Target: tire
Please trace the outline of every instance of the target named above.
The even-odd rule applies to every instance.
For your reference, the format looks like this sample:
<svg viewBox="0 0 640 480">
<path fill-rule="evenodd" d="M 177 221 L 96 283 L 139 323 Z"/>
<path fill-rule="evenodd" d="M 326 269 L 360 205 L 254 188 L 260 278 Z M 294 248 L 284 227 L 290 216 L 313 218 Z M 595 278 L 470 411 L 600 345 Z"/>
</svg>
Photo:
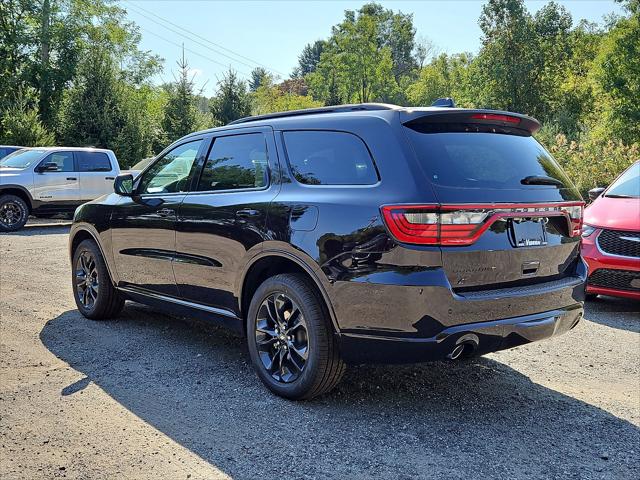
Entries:
<svg viewBox="0 0 640 480">
<path fill-rule="evenodd" d="M 247 318 L 247 340 L 250 356 L 259 378 L 267 388 L 277 395 L 294 400 L 310 399 L 328 392 L 338 384 L 347 368 L 340 356 L 337 342 L 326 307 L 316 290 L 302 274 L 280 274 L 266 280 L 257 290 L 252 298 Z M 276 325 L 285 325 L 289 328 L 278 332 Z M 306 359 L 298 352 L 304 352 L 306 339 Z M 284 369 L 280 369 L 280 365 L 284 365 Z M 278 362 L 281 357 L 283 363 Z"/>
<path fill-rule="evenodd" d="M 114 318 L 120 313 L 124 305 L 124 299 L 113 285 L 103 257 L 96 243 L 92 240 L 83 240 L 74 251 L 72 267 L 72 286 L 77 307 L 81 314 L 87 318 L 95 320 L 102 320 Z"/>
<path fill-rule="evenodd" d="M 19 230 L 26 224 L 29 214 L 29 208 L 26 202 L 21 198 L 15 195 L 7 194 L 0 196 L 0 232 L 11 232 Z"/>
</svg>

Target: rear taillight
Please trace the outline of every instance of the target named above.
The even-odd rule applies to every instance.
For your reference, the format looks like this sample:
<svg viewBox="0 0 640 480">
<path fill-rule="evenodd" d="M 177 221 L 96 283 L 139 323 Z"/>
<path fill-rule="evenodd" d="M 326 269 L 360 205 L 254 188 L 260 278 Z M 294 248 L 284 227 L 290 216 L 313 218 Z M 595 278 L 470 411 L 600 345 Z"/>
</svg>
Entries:
<svg viewBox="0 0 640 480">
<path fill-rule="evenodd" d="M 473 243 L 497 220 L 505 218 L 532 218 L 564 216 L 568 222 L 569 236 L 577 236 L 581 234 L 583 203 L 557 203 L 555 204 L 526 204 L 466 205 L 389 205 L 381 207 L 382 215 L 391 234 L 400 242 L 413 244 L 455 246 L 468 245 Z"/>
</svg>

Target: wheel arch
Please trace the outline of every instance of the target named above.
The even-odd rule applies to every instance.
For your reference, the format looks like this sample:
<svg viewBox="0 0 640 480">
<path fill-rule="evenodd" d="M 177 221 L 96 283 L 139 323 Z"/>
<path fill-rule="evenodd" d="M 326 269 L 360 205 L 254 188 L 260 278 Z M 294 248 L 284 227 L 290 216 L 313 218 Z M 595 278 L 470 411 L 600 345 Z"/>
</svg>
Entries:
<svg viewBox="0 0 640 480">
<path fill-rule="evenodd" d="M 69 235 L 69 253 L 70 261 L 73 262 L 73 255 L 78 245 L 83 241 L 88 239 L 94 241 L 98 247 L 106 265 L 111 281 L 115 286 L 117 282 L 116 282 L 113 269 L 109 262 L 109 258 L 104 251 L 97 232 L 94 232 L 89 225 L 74 226 Z"/>
<path fill-rule="evenodd" d="M 241 279 L 238 295 L 240 316 L 245 319 L 253 295 L 259 286 L 268 278 L 281 273 L 300 273 L 309 279 L 320 295 L 329 313 L 333 329 L 336 334 L 340 332 L 339 327 L 331 301 L 324 287 L 313 268 L 297 256 L 288 252 L 280 251 L 265 251 L 253 258 L 247 266 Z M 242 322 L 245 329 L 247 322 Z"/>
<path fill-rule="evenodd" d="M 14 195 L 19 197 L 24 200 L 28 207 L 30 213 L 34 208 L 34 204 L 33 199 L 31 195 L 27 189 L 20 185 L 6 184 L 0 186 L 0 195 L 7 194 Z"/>
</svg>

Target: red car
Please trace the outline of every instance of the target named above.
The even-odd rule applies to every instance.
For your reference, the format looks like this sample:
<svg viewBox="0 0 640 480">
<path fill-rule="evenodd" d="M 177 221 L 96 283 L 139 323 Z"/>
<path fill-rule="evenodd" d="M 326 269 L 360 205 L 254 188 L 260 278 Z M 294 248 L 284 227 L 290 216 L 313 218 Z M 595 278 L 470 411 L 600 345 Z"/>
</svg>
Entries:
<svg viewBox="0 0 640 480">
<path fill-rule="evenodd" d="M 582 255 L 588 265 L 589 273 L 587 284 L 587 299 L 594 299 L 598 294 L 630 298 L 640 300 L 640 161 L 636 161 L 608 187 L 594 189 L 589 192 L 590 199 L 594 200 L 585 210 L 582 234 Z"/>
</svg>

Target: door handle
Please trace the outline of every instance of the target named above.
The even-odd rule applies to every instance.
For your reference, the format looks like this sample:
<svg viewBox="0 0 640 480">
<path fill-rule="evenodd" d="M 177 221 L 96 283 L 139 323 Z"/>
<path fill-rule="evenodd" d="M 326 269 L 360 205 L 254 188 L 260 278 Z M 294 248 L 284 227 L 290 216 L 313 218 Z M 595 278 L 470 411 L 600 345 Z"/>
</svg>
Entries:
<svg viewBox="0 0 640 480">
<path fill-rule="evenodd" d="M 260 211 L 251 209 L 243 209 L 245 210 L 240 210 L 236 212 L 236 216 L 241 218 L 256 217 L 260 215 Z"/>
<path fill-rule="evenodd" d="M 115 180 L 115 177 L 105 177 L 105 180 L 109 181 L 110 180 Z"/>
<path fill-rule="evenodd" d="M 67 177 L 66 180 L 74 181 L 77 180 L 77 177 Z"/>
<path fill-rule="evenodd" d="M 164 208 L 157 211 L 156 214 L 162 217 L 167 217 L 175 214 L 175 210 L 167 208 Z"/>
</svg>

